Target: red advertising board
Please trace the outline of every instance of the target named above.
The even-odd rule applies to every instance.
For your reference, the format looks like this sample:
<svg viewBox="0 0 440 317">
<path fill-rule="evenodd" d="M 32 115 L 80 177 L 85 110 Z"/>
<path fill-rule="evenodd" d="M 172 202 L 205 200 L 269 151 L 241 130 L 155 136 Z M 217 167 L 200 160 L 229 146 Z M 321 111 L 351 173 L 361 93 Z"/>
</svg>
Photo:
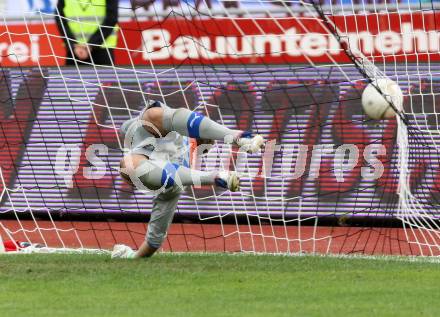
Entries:
<svg viewBox="0 0 440 317">
<path fill-rule="evenodd" d="M 30 23 L 26 24 L 22 23 L 18 24 L 12 23 L 0 25 L 0 66 L 4 67 L 17 66 L 34 66 L 38 65 L 47 66 L 52 66 L 64 64 L 64 58 L 59 58 L 65 55 L 62 38 L 60 37 L 55 23 Z"/>
<path fill-rule="evenodd" d="M 119 43 L 115 53 L 117 64 L 154 65 L 206 64 L 245 64 L 322 63 L 349 62 L 348 58 L 337 40 L 327 30 L 323 23 L 314 18 L 305 16 L 273 19 L 258 18 L 254 19 L 241 19 L 221 18 L 199 19 L 169 18 L 162 21 L 134 21 L 120 23 Z M 435 23 L 440 19 L 440 13 L 427 12 L 410 14 L 382 14 L 335 16 L 331 18 L 342 35 L 342 40 L 346 42 L 352 51 L 361 50 L 366 56 L 380 61 L 386 58 L 392 61 L 440 61 L 440 25 Z M 48 24 L 10 25 L 0 26 L 0 61 L 2 66 L 35 65 L 39 62 L 42 65 L 55 65 L 56 61 L 54 56 L 63 56 L 62 42 L 53 23 Z"/>
</svg>

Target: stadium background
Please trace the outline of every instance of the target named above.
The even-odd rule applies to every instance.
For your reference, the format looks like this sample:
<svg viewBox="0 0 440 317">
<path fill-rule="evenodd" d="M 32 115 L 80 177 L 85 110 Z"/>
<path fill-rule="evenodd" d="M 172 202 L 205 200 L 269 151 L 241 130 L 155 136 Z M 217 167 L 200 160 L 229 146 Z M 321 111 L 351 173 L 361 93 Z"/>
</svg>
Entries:
<svg viewBox="0 0 440 317">
<path fill-rule="evenodd" d="M 233 125 L 239 121 L 241 129 L 256 129 L 283 146 L 283 154 L 300 145 L 308 147 L 307 170 L 316 168 L 322 172 L 313 180 L 303 177 L 286 181 L 280 175 L 294 172 L 281 166 L 291 165 L 297 155 L 275 154 L 272 178 L 265 183 L 259 175 L 263 169 L 261 158 L 251 158 L 250 164 L 256 175 L 244 181 L 242 194 L 224 196 L 220 194 L 211 199 L 212 189 L 197 189 L 197 201 L 189 194 L 179 202 L 178 216 L 198 217 L 203 220 L 238 213 L 246 214 L 249 223 L 266 216 L 270 222 L 269 230 L 288 219 L 295 219 L 301 210 L 301 217 L 328 216 L 333 220 L 345 215 L 378 219 L 391 218 L 395 215 L 398 199 L 396 192 L 397 181 L 395 136 L 397 123 L 392 119 L 380 125 L 364 124 L 366 119 L 359 106 L 363 83 L 339 85 L 344 77 L 359 78 L 358 72 L 339 48 L 339 43 L 318 24 L 289 15 L 276 22 L 260 18 L 221 21 L 208 17 L 198 20 L 166 18 L 168 11 L 179 9 L 179 2 L 154 2 L 164 19 L 160 24 L 150 19 L 152 13 L 142 7 L 132 13 L 131 2 L 121 2 L 119 39 L 115 62 L 116 69 L 90 68 L 64 68 L 64 51 L 53 19 L 52 2 L 6 2 L 5 24 L 0 25 L 0 62 L 3 67 L 0 80 L 8 89 L 1 91 L 0 102 L 5 123 L 0 142 L 7 145 L 1 151 L 4 183 L 7 189 L 16 189 L 2 196 L 0 212 L 35 210 L 63 217 L 70 214 L 97 215 L 148 215 L 151 207 L 151 198 L 124 185 L 115 169 L 121 156 L 114 129 L 102 127 L 110 124 L 110 116 L 116 126 L 140 110 L 140 92 L 126 93 L 121 88 L 142 87 L 142 92 L 157 93 L 160 88 L 170 104 L 183 104 L 184 97 L 195 105 L 203 100 L 218 105 L 224 122 Z M 431 70 L 423 61 L 438 61 L 439 39 L 434 23 L 439 13 L 427 12 L 393 14 L 383 13 L 376 18 L 359 15 L 335 18 L 336 24 L 350 34 L 348 41 L 354 46 L 360 38 L 360 49 L 377 63 L 391 60 L 397 63 L 391 72 L 400 78 Z M 359 152 L 364 153 L 365 144 L 374 143 L 385 146 L 386 154 L 381 159 L 386 171 L 378 180 L 362 178 L 361 163 L 342 174 L 343 180 L 338 180 L 334 168 L 334 153 L 324 154 L 318 168 L 311 161 L 311 148 L 316 145 L 347 144 L 356 144 Z M 439 195 L 435 185 L 440 177 L 437 160 L 427 148 L 421 155 L 422 160 L 410 162 L 413 191 L 423 191 L 424 203 Z M 91 163 L 86 156 L 86 151 L 97 144 L 104 144 L 103 155 Z M 65 151 L 66 163 L 76 166 L 71 170 L 57 169 L 56 154 Z M 288 109 L 291 100 L 306 105 L 317 104 L 298 112 Z M 151 70 L 160 71 L 161 67 L 175 68 L 175 72 L 164 72 L 159 79 L 151 77 Z M 404 94 L 419 87 L 412 82 L 401 80 Z M 236 13 L 253 10 L 252 2 L 241 2 Z M 15 121 L 6 121 L 14 106 L 20 117 Z M 440 103 L 425 97 L 424 102 L 427 110 Z M 415 90 L 411 98 L 405 100 L 406 106 L 420 97 Z M 276 5 L 268 4 L 266 10 L 278 14 Z M 91 164 L 98 168 L 93 175 L 86 175 Z M 172 44 L 168 47 L 158 38 L 159 33 Z M 101 247 L 126 238 L 114 238 L 107 243 L 98 243 Z M 216 228 L 211 237 L 218 237 L 226 234 Z M 334 63 L 315 69 L 311 63 Z M 134 79 L 131 70 L 134 66 L 141 75 Z M 355 246 L 345 240 L 344 247 L 352 251 Z M 136 232 L 140 240 L 144 229 L 127 230 Z M 26 14 L 16 15 L 24 7 L 30 8 Z M 111 226 L 105 229 L 113 234 L 119 230 Z M 212 2 L 213 9 L 220 8 L 223 4 Z M 408 22 L 416 32 L 406 32 Z M 200 51 L 197 41 L 209 49 Z M 335 232 L 346 239 L 346 231 Z M 131 109 L 123 110 L 126 99 Z M 199 234 L 206 240 L 208 230 Z M 343 69 L 335 66 L 334 62 L 345 65 Z M 358 10 L 369 9 L 364 3 Z M 380 12 L 381 4 L 376 2 L 376 9 Z M 294 41 L 295 34 L 305 34 Z M 302 200 L 291 199 L 302 195 Z M 320 122 L 325 128 L 316 128 Z M 407 253 L 400 248 L 397 253 Z M 69 98 L 63 99 L 68 90 Z M 321 235 L 328 238 L 328 231 Z M 360 245 L 366 244 L 357 238 Z"/>
<path fill-rule="evenodd" d="M 205 20 L 198 25 L 188 16 L 179 17 L 178 10 L 195 1 L 176 1 L 157 1 L 137 0 L 142 7 L 132 14 L 130 2 L 121 0 L 121 25 L 130 42 L 120 42 L 115 67 L 65 67 L 52 13 L 56 0 L 0 0 L 3 21 L 0 25 L 0 239 L 14 251 L 15 241 L 46 244 L 50 248 L 25 249 L 0 255 L 0 316 L 13 316 L 213 316 L 438 316 L 439 243 L 440 157 L 431 145 L 438 145 L 439 99 L 439 31 L 436 1 L 400 1 L 398 8 L 393 1 L 342 0 L 346 7 L 333 6 L 360 28 L 341 29 L 341 34 L 350 33 L 355 48 L 362 33 L 361 50 L 383 72 L 399 82 L 405 96 L 404 104 L 410 136 L 409 172 L 410 197 L 403 209 L 398 207 L 397 186 L 404 169 L 396 169 L 402 143 L 396 144 L 396 135 L 402 131 L 396 120 L 373 121 L 362 114 L 360 96 L 366 82 L 351 61 L 344 61 L 331 34 L 320 34 L 321 15 L 302 15 L 309 2 L 293 3 L 294 14 L 287 15 L 267 1 L 223 1 L 232 8 L 222 17 L 240 24 L 242 33 L 226 24 L 216 25 L 216 20 L 200 8 Z M 115 139 L 115 128 L 127 117 L 138 114 L 140 98 L 160 89 L 166 94 L 159 96 L 174 104 L 201 103 L 213 117 L 235 127 L 254 128 L 283 147 L 275 157 L 271 178 L 245 177 L 243 194 L 211 191 L 205 188 L 185 192 L 163 247 L 164 251 L 147 260 L 110 259 L 109 253 L 116 242 L 138 248 L 145 235 L 151 199 L 123 184 L 115 169 L 122 153 Z M 379 156 L 384 168 L 383 176 L 373 181 L 362 177 L 361 164 L 340 172 L 335 166 L 335 147 L 352 144 L 361 154 L 367 145 L 382 145 L 387 154 Z M 321 171 L 315 179 L 304 177 L 290 180 L 286 176 L 296 168 L 298 147 L 309 148 L 305 174 Z M 313 145 L 332 146 L 333 152 L 323 155 L 318 169 L 310 159 Z M 170 50 L 160 50 L 163 45 L 156 36 L 161 28 L 171 37 Z M 257 174 L 262 168 L 261 157 L 252 156 L 249 167 Z M 218 22 L 224 11 L 218 1 L 210 1 Z M 254 25 L 247 24 L 239 14 L 253 11 Z M 194 39 L 212 49 L 212 54 L 190 45 Z M 282 29 L 256 17 L 274 19 L 279 16 Z M 369 12 L 379 12 L 378 20 L 365 22 Z M 323 48 L 336 60 L 327 63 Z M 173 13 L 186 22 L 173 23 Z M 323 9 L 328 14 L 328 2 L 323 1 Z M 304 35 L 295 42 L 295 32 Z M 317 23 L 307 23 L 311 16 Z M 133 54 L 124 52 L 127 45 Z"/>
</svg>

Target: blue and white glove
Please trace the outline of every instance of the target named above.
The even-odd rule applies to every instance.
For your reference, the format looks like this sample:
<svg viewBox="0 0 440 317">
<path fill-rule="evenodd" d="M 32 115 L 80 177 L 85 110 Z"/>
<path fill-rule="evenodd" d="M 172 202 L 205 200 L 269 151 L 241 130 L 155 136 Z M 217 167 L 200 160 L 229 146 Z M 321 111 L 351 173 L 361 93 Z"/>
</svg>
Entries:
<svg viewBox="0 0 440 317">
<path fill-rule="evenodd" d="M 112 259 L 117 258 L 128 258 L 130 259 L 135 258 L 136 252 L 128 246 L 121 244 L 116 244 L 113 249 L 111 256 Z"/>
</svg>

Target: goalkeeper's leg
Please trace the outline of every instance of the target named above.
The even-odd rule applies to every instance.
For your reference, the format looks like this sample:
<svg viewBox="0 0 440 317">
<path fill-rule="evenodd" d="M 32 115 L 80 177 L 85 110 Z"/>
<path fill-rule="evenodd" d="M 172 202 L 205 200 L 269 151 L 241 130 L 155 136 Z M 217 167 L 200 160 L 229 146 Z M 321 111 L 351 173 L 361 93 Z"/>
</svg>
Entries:
<svg viewBox="0 0 440 317">
<path fill-rule="evenodd" d="M 129 247 L 125 245 L 115 245 L 112 254 L 112 258 L 126 258 L 147 257 L 153 255 L 161 245 L 166 236 L 167 231 L 172 219 L 182 187 L 188 185 L 216 185 L 234 191 L 239 190 L 239 179 L 234 172 L 205 172 L 191 169 L 165 161 L 155 160 L 150 160 L 146 156 L 138 154 L 129 154 L 122 159 L 120 172 L 122 177 L 128 182 L 133 185 L 140 181 L 144 186 L 151 190 L 164 189 L 154 198 L 152 213 L 145 241 L 141 246 L 138 251 L 134 251 Z"/>
<path fill-rule="evenodd" d="M 197 112 L 193 112 L 185 108 L 172 109 L 166 106 L 160 107 L 152 107 L 145 110 L 142 114 L 141 119 L 145 122 L 144 127 L 151 133 L 156 134 L 158 130 L 164 136 L 171 131 L 175 131 L 182 135 L 197 139 L 219 140 L 228 143 L 235 143 L 245 151 L 252 153 L 256 152 L 264 145 L 264 138 L 260 135 L 253 135 L 249 132 L 237 130 L 233 130 L 210 119 Z M 155 129 L 150 126 L 155 126 Z"/>
<path fill-rule="evenodd" d="M 181 187 L 194 185 L 198 186 L 207 185 L 214 185 L 234 191 L 239 191 L 239 179 L 235 172 L 225 171 L 213 171 L 209 172 L 190 169 L 184 166 L 169 162 L 155 159 L 153 160 L 148 159 L 146 156 L 138 154 L 128 154 L 121 161 L 121 167 L 120 172 L 122 177 L 131 184 L 139 188 L 145 187 L 150 190 L 166 189 L 175 186 Z"/>
</svg>

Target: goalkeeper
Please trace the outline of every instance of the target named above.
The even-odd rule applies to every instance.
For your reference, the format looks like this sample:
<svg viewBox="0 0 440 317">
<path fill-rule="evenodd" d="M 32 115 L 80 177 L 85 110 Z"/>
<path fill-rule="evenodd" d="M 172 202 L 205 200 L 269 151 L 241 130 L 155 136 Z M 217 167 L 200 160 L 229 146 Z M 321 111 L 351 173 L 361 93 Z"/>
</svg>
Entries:
<svg viewBox="0 0 440 317">
<path fill-rule="evenodd" d="M 240 149 L 250 153 L 255 153 L 264 145 L 264 139 L 259 135 L 252 136 L 250 132 L 229 129 L 196 112 L 192 112 L 185 108 L 173 109 L 158 101 L 150 101 L 138 117 L 127 121 L 121 126 L 120 131 L 124 139 L 124 146 L 127 152 L 121 161 L 120 168 L 121 176 L 130 184 L 140 189 L 144 189 L 155 192 L 153 200 L 153 206 L 145 240 L 136 252 L 127 246 L 119 244 L 115 245 L 112 254 L 112 258 L 135 258 L 148 257 L 154 254 L 160 247 L 165 238 L 177 205 L 179 197 L 185 186 L 196 185 L 215 185 L 233 191 L 239 191 L 239 178 L 235 172 L 227 171 L 202 171 L 190 169 L 189 164 L 188 138 L 195 138 L 199 144 L 210 143 L 214 140 L 220 140 L 238 145 Z"/>
</svg>

